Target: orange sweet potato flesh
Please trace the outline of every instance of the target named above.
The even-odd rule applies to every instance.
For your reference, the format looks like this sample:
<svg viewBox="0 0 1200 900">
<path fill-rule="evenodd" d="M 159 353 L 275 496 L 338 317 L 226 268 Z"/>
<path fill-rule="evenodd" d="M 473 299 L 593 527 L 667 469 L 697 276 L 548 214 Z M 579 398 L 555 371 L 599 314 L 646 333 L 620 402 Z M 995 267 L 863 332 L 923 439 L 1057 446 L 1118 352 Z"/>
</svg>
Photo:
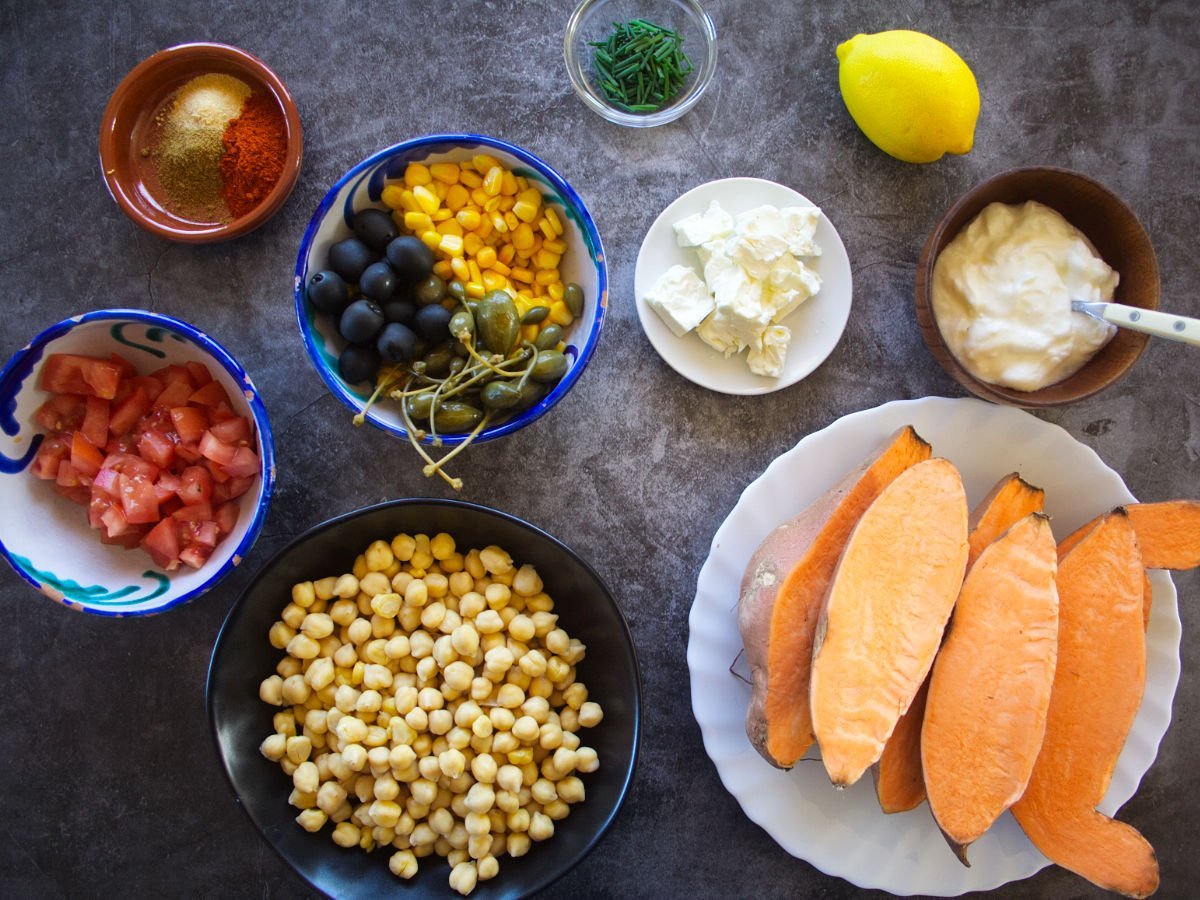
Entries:
<svg viewBox="0 0 1200 900">
<path fill-rule="evenodd" d="M 879 758 L 901 715 L 910 705 L 929 670 L 962 583 L 968 552 L 966 499 L 960 475 L 948 460 L 932 459 L 916 464 L 899 475 L 864 513 L 847 542 L 828 592 L 815 639 L 810 691 L 813 726 L 827 772 L 835 786 L 852 785 Z"/>
<path fill-rule="evenodd" d="M 1057 561 L 1056 546 L 1047 516 L 1034 512 L 1019 521 L 983 551 L 965 579 L 947 637 L 934 662 L 921 734 L 921 757 L 929 803 L 939 827 L 962 862 L 967 865 L 966 848 L 986 832 L 993 822 L 1024 793 L 1043 741 L 1057 656 L 1058 630 Z"/>
<path fill-rule="evenodd" d="M 877 797 L 884 813 L 908 812 L 927 798 L 921 759 L 920 735 L 928 687 L 928 676 L 912 704 L 900 719 L 873 772 Z M 1015 472 L 1002 478 L 972 512 L 969 521 L 969 551 L 967 569 L 968 573 L 984 549 L 1025 516 L 1043 509 L 1044 491 L 1027 483 Z"/>
<path fill-rule="evenodd" d="M 1032 843 L 1051 860 L 1103 888 L 1134 897 L 1147 897 L 1157 889 L 1159 877 L 1155 852 L 1135 828 L 1095 811 L 1108 787 L 1117 760 L 1141 702 L 1145 679 L 1145 650 L 1141 610 L 1143 566 L 1134 525 L 1123 509 L 1107 515 L 1060 561 L 1058 579 L 1060 610 L 1058 663 L 1048 710 L 1045 736 L 1027 790 L 1011 811 Z"/>
<path fill-rule="evenodd" d="M 1188 500 L 1173 500 L 1164 502 L 1127 505 L 1125 509 L 1136 533 L 1144 567 L 1183 570 L 1200 567 L 1200 501 Z M 1064 558 L 1101 519 L 1097 518 L 1082 526 L 1059 543 L 1059 559 Z M 1152 586 L 1146 576 L 1144 580 L 1143 624 L 1148 627 L 1152 600 Z"/>
<path fill-rule="evenodd" d="M 772 764 L 786 769 L 802 758 L 814 741 L 809 706 L 809 679 L 813 639 L 823 599 L 844 545 L 863 512 L 899 473 L 931 456 L 930 446 L 909 426 L 894 433 L 881 449 L 805 510 L 773 531 L 752 556 L 741 585 L 738 609 L 739 626 L 752 675 L 753 693 L 746 720 L 747 735 L 755 749 Z"/>
</svg>

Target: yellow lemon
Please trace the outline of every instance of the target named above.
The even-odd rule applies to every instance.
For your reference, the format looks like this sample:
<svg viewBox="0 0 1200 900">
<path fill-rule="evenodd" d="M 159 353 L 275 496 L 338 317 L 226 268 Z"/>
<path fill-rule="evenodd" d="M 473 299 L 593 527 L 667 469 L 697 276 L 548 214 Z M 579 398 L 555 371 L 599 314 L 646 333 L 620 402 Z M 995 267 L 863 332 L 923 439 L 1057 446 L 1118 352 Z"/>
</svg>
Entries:
<svg viewBox="0 0 1200 900">
<path fill-rule="evenodd" d="M 981 100 L 974 75 L 962 58 L 947 45 L 921 32 L 894 30 L 871 34 L 859 34 L 837 46 L 840 88 L 847 109 L 864 134 L 881 150 L 901 160 L 914 163 L 934 162 L 945 153 L 964 154 L 971 150 Z"/>
</svg>

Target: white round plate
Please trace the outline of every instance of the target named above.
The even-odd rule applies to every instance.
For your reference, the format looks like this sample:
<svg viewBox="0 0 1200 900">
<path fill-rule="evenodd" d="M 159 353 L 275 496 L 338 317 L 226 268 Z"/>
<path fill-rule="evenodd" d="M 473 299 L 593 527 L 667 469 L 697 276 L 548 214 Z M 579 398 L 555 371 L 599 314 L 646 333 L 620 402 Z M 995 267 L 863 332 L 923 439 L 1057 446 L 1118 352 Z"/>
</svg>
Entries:
<svg viewBox="0 0 1200 900">
<path fill-rule="evenodd" d="M 749 816 L 791 854 L 859 886 L 904 894 L 954 896 L 1028 877 L 1048 864 L 1007 812 L 970 850 L 971 868 L 962 866 L 947 846 L 925 804 L 909 812 L 887 816 L 879 810 L 870 776 L 841 792 L 834 791 L 818 758 L 803 760 L 788 772 L 769 766 L 750 745 L 743 726 L 751 689 L 729 671 L 742 647 L 735 618 L 741 575 L 754 550 L 776 526 L 802 510 L 899 428 L 910 423 L 942 455 L 959 466 L 970 502 L 975 505 L 1000 478 L 1013 471 L 1046 491 L 1045 504 L 1059 540 L 1096 515 L 1135 499 L 1116 472 L 1062 429 L 1022 411 L 969 399 L 928 398 L 894 402 L 843 417 L 778 457 L 745 491 L 714 537 L 710 554 L 701 570 L 691 614 L 688 653 L 694 714 L 701 728 L 705 747 L 723 782 Z M 1165 572 L 1151 572 L 1153 603 L 1147 638 L 1147 678 L 1144 698 L 1100 810 L 1110 815 L 1131 797 L 1153 760 L 1166 729 L 1179 676 L 1180 623 L 1174 586 Z"/>
<path fill-rule="evenodd" d="M 641 325 L 652 345 L 666 363 L 683 377 L 703 387 L 723 393 L 739 395 L 765 394 L 787 387 L 806 377 L 829 356 L 841 337 L 849 315 L 852 296 L 852 278 L 849 260 L 843 243 L 827 217 L 822 213 L 815 237 L 823 255 L 806 260 L 822 279 L 822 289 L 782 321 L 793 332 L 782 375 L 776 379 L 752 374 L 747 365 L 745 352 L 727 358 L 702 342 L 694 332 L 677 338 L 643 299 L 660 275 L 674 265 L 687 265 L 700 274 L 701 269 L 694 249 L 678 247 L 673 228 L 674 223 L 692 214 L 704 212 L 714 200 L 733 215 L 767 204 L 779 207 L 817 205 L 791 188 L 763 179 L 739 177 L 705 183 L 676 198 L 654 221 L 641 245 L 635 271 L 635 301 Z"/>
</svg>

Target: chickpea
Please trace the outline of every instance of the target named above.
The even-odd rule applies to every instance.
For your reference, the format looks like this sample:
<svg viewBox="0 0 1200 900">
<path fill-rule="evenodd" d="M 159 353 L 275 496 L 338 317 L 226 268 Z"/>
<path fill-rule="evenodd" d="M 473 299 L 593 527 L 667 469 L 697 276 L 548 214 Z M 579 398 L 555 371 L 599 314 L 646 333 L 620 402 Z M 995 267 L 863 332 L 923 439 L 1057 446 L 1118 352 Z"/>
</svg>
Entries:
<svg viewBox="0 0 1200 900">
<path fill-rule="evenodd" d="M 589 701 L 582 704 L 579 710 L 579 724 L 584 727 L 590 728 L 600 723 L 603 718 L 603 711 L 599 704 L 594 702 Z"/>
<path fill-rule="evenodd" d="M 297 634 L 296 630 L 283 621 L 277 621 L 271 627 L 268 633 L 268 640 L 272 647 L 280 650 L 285 649 L 290 641 Z"/>
<path fill-rule="evenodd" d="M 553 836 L 554 830 L 554 822 L 547 816 L 540 812 L 536 812 L 531 815 L 530 826 L 528 830 L 528 835 L 530 839 L 537 841 L 543 841 Z"/>
<path fill-rule="evenodd" d="M 478 874 L 475 862 L 463 862 L 456 864 L 450 873 L 449 886 L 463 896 L 470 894 L 475 889 L 478 879 Z"/>
<path fill-rule="evenodd" d="M 283 705 L 283 698 L 282 691 L 284 680 L 277 674 L 268 677 L 261 682 L 259 690 L 259 697 L 265 703 L 275 706 L 279 706 Z"/>
<path fill-rule="evenodd" d="M 418 872 L 418 864 L 415 855 L 409 850 L 400 850 L 391 856 L 389 860 L 389 870 L 399 878 L 410 879 Z"/>
<path fill-rule="evenodd" d="M 312 744 L 310 738 L 301 735 L 286 738 L 285 751 L 287 758 L 298 766 L 308 760 L 311 754 L 312 748 Z"/>
<path fill-rule="evenodd" d="M 390 590 L 379 593 L 371 598 L 370 607 L 375 614 L 386 619 L 393 619 L 399 612 L 403 604 L 403 599 L 401 595 Z M 393 629 L 395 624 L 391 622 Z"/>
<path fill-rule="evenodd" d="M 277 733 L 269 736 L 260 744 L 260 753 L 266 758 L 274 762 L 278 762 L 285 757 L 286 749 L 286 743 L 288 739 L 286 735 Z"/>
<path fill-rule="evenodd" d="M 506 850 L 509 856 L 516 858 L 522 857 L 528 853 L 531 847 L 531 839 L 527 833 L 510 833 L 506 839 Z"/>
<path fill-rule="evenodd" d="M 273 723 L 274 731 L 289 737 L 297 735 L 295 716 L 291 710 L 284 710 L 273 715 Z"/>
</svg>

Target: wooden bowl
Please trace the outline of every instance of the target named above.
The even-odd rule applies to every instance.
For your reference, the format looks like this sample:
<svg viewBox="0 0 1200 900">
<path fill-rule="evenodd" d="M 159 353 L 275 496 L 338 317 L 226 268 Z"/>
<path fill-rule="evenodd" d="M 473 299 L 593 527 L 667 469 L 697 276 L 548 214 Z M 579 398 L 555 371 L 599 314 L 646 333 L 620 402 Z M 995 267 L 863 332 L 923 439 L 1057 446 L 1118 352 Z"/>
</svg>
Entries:
<svg viewBox="0 0 1200 900">
<path fill-rule="evenodd" d="M 932 302 L 933 267 L 945 246 L 991 202 L 1014 204 L 1035 200 L 1056 210 L 1089 239 L 1100 256 L 1120 275 L 1113 301 L 1147 309 L 1159 307 L 1160 280 L 1154 251 L 1146 232 L 1132 210 L 1118 197 L 1096 181 L 1073 171 L 1052 167 L 1027 167 L 1006 171 L 984 181 L 963 195 L 944 215 L 926 241 L 919 260 L 916 281 L 916 313 L 922 336 L 934 357 L 950 375 L 977 397 L 994 402 L 1028 408 L 1055 406 L 1087 398 L 1112 385 L 1127 373 L 1147 345 L 1148 335 L 1120 328 L 1111 341 L 1075 374 L 1046 388 L 1027 392 L 987 383 L 969 373 L 948 348 L 937 324 Z"/>
<path fill-rule="evenodd" d="M 141 227 L 164 238 L 180 242 L 203 243 L 220 241 L 241 236 L 260 226 L 282 207 L 296 183 L 302 159 L 302 136 L 299 116 L 294 101 L 281 79 L 257 57 L 235 47 L 214 43 L 190 43 L 167 48 L 142 61 L 122 80 L 108 101 L 101 124 L 99 142 L 101 167 L 108 190 L 123 212 Z M 224 73 L 244 81 L 253 92 L 271 95 L 282 113 L 287 141 L 287 158 L 278 182 L 257 207 L 241 216 L 226 222 L 189 220 L 169 211 L 155 194 L 158 189 L 154 161 L 143 152 L 156 139 L 157 117 L 175 92 L 194 77 L 209 73 Z"/>
</svg>

